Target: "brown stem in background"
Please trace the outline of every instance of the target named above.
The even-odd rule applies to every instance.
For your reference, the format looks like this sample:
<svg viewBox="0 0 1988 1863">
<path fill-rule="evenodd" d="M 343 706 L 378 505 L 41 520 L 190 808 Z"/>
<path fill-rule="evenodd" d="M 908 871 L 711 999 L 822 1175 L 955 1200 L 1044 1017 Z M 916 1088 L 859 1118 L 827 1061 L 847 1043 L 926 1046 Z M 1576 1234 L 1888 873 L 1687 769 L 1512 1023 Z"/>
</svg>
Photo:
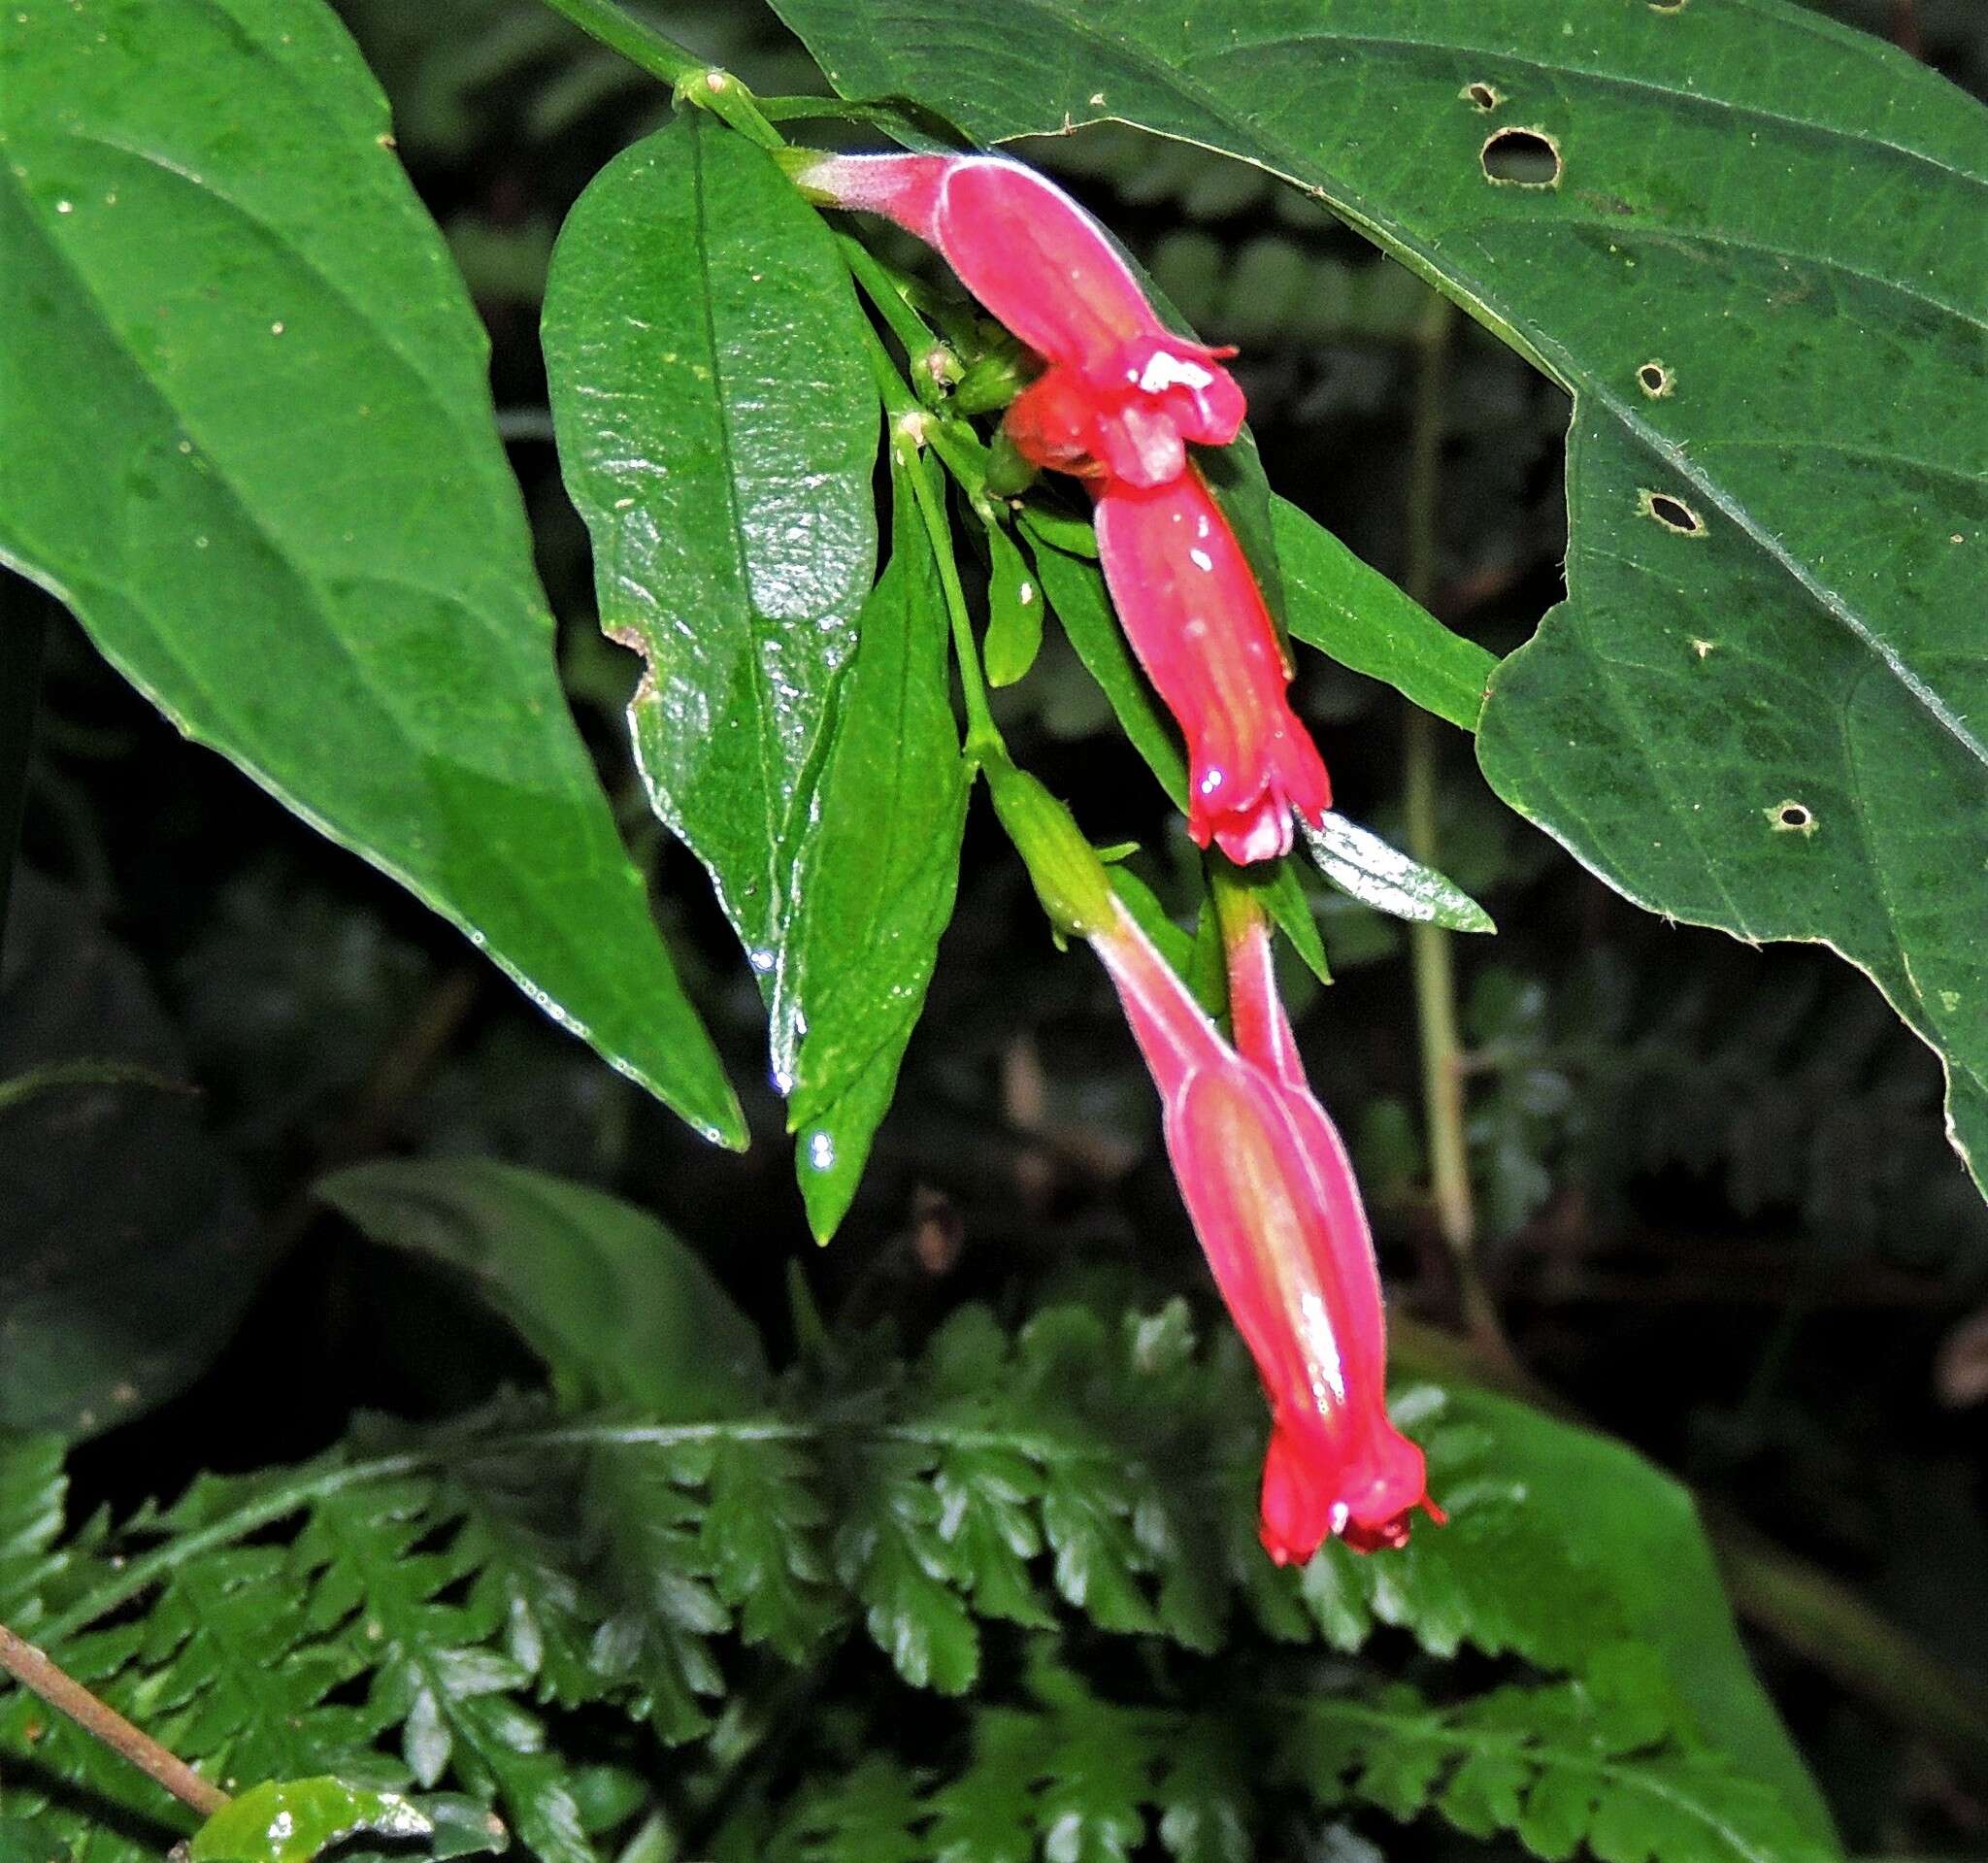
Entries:
<svg viewBox="0 0 1988 1863">
<path fill-rule="evenodd" d="M 58 1668 L 44 1652 L 0 1624 L 0 1666 L 24 1687 L 76 1723 L 204 1818 L 212 1817 L 231 1802 L 228 1796 Z"/>
<path fill-rule="evenodd" d="M 1440 1230 L 1454 1264 L 1466 1324 L 1486 1354 L 1511 1360 L 1511 1352 L 1476 1259 L 1476 1221 L 1467 1145 L 1465 1057 L 1459 1027 L 1450 932 L 1433 923 L 1409 926 L 1410 959 L 1417 1012 L 1432 1195 Z M 1438 574 L 1437 515 L 1441 493 L 1442 396 L 1453 313 L 1447 300 L 1434 296 L 1417 331 L 1410 457 L 1406 514 L 1405 586 L 1425 607 L 1433 600 Z M 1419 863 L 1440 867 L 1437 720 L 1410 705 L 1405 724 L 1405 803 L 1408 850 Z"/>
</svg>

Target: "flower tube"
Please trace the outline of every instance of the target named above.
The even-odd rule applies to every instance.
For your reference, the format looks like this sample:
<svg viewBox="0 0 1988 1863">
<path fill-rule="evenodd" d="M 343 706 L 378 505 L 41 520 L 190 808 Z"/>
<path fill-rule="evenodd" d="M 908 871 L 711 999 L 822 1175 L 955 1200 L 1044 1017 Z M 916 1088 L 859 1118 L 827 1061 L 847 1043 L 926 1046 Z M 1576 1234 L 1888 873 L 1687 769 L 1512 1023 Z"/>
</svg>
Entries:
<svg viewBox="0 0 1988 1863">
<path fill-rule="evenodd" d="M 1306 1082 L 1288 1019 L 1276 993 L 1268 922 L 1248 895 L 1230 888 L 1223 913 L 1235 1044 L 1227 1042 L 1122 904 L 1074 820 L 1041 784 L 999 760 L 986 767 L 996 805 L 1052 918 L 1066 933 L 1086 938 L 1107 967 L 1162 1099 L 1164 1140 L 1184 1202 L 1221 1294 L 1254 1360 L 1274 1419 L 1261 1487 L 1260 1537 L 1276 1563 L 1305 1563 L 1333 1535 L 1362 1552 L 1406 1544 L 1415 1509 L 1441 1524 L 1445 1516 L 1428 1495 L 1423 1452 L 1392 1424 L 1385 1406 L 1385 1321 L 1371 1235 L 1343 1143 Z"/>
<path fill-rule="evenodd" d="M 1329 1536 L 1362 1551 L 1405 1545 L 1415 1509 L 1445 1518 L 1427 1493 L 1424 1454 L 1390 1421 L 1385 1405 L 1385 1324 L 1371 1236 L 1344 1145 L 1305 1081 L 1285 1014 L 1275 992 L 1267 925 L 1255 915 L 1228 952 L 1236 1045 L 1225 1044 L 1177 977 L 1121 908 L 1116 924 L 1091 941 L 1109 970 L 1163 1099 L 1163 1130 L 1175 1175 L 1220 1291 L 1256 1365 L 1274 1415 L 1261 1490 L 1261 1537 L 1276 1563 L 1304 1563 Z"/>
<path fill-rule="evenodd" d="M 1315 746 L 1287 700 L 1289 674 L 1265 602 L 1242 546 L 1196 467 L 1166 484 L 1144 489 L 1109 482 L 1096 492 L 1096 527 L 1102 566 L 1121 625 L 1154 686 L 1181 727 L 1189 751 L 1189 833 L 1200 847 L 1212 843 L 1241 865 L 1282 854 L 1292 847 L 1292 810 L 1318 825 L 1331 802 L 1330 780 Z"/>
<path fill-rule="evenodd" d="M 1209 348 L 1169 330 L 1099 223 L 1057 186 L 1018 162 L 990 155 L 884 154 L 804 157 L 792 167 L 798 184 L 817 202 L 883 215 L 937 249 L 989 312 L 1050 366 L 1015 403 L 1017 448 L 1034 463 L 1071 472 L 1097 472 L 1138 485 L 1157 485 L 1178 475 L 1186 465 L 1185 443 L 1225 445 L 1237 438 L 1245 411 L 1242 393 L 1220 362 L 1234 351 Z"/>
</svg>

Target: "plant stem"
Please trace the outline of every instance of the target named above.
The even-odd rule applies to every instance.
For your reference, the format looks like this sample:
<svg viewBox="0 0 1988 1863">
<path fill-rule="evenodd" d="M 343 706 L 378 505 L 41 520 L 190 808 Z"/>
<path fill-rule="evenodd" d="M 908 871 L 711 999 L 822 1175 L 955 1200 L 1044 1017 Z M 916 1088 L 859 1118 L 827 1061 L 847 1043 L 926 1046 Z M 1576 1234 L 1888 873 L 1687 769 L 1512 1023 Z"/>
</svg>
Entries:
<svg viewBox="0 0 1988 1863">
<path fill-rule="evenodd" d="M 1475 1261 L 1476 1220 L 1468 1158 L 1464 1052 L 1459 1027 L 1450 932 L 1433 923 L 1416 923 L 1409 930 L 1411 967 L 1417 1010 L 1433 1196 L 1440 1231 L 1454 1260 L 1468 1327 L 1488 1348 L 1508 1356 L 1501 1326 Z M 1448 301 L 1433 297 L 1416 334 L 1410 461 L 1407 502 L 1405 586 L 1425 607 L 1433 600 L 1437 576 L 1437 512 L 1440 501 L 1443 383 L 1452 315 Z M 1421 863 L 1434 869 L 1441 864 L 1436 720 L 1418 708 L 1409 707 L 1405 725 L 1405 803 L 1409 852 Z"/>
<path fill-rule="evenodd" d="M 952 634 L 968 719 L 965 754 L 976 767 L 991 755 L 1006 757 L 1005 742 L 993 719 L 953 548 L 951 531 L 939 492 L 925 467 L 921 447 L 937 418 L 920 408 L 874 329 L 868 329 L 868 346 L 903 475 L 908 478 L 933 550 Z"/>
<path fill-rule="evenodd" d="M 614 0 L 542 0 L 547 5 L 643 70 L 670 84 L 676 95 L 705 109 L 764 149 L 782 147 L 784 139 L 760 112 L 749 91 L 732 74 L 697 58 L 649 24 L 626 13 Z"/>
<path fill-rule="evenodd" d="M 59 1669 L 43 1651 L 0 1623 L 0 1667 L 43 1701 L 77 1723 L 88 1734 L 149 1777 L 164 1789 L 205 1818 L 212 1817 L 231 1802 L 228 1796 Z"/>
<path fill-rule="evenodd" d="M 965 752 L 976 766 L 990 755 L 1006 757 L 1005 742 L 993 718 L 956 563 L 950 528 L 938 492 L 918 449 L 908 440 L 899 443 L 910 456 L 904 461 L 934 551 L 952 632 L 968 720 Z"/>
<path fill-rule="evenodd" d="M 22 579 L 0 570 L 0 948 L 3 951 L 13 874 L 18 848 L 41 682 L 50 599 Z"/>
</svg>

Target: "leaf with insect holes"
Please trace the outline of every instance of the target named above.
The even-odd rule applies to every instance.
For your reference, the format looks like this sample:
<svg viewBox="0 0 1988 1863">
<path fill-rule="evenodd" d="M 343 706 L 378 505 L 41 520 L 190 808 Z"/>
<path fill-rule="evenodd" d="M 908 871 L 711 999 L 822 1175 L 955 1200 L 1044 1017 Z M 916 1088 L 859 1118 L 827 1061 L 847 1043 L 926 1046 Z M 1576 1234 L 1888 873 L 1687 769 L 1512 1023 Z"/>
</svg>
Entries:
<svg viewBox="0 0 1988 1863">
<path fill-rule="evenodd" d="M 1233 154 L 1294 183 L 1409 265 L 1571 391 L 1569 598 L 1494 676 L 1479 727 L 1479 758 L 1496 790 L 1620 890 L 1652 910 L 1753 939 L 1823 939 L 1864 969 L 1946 1064 L 1955 1144 L 1988 1180 L 1988 635 L 1978 619 L 1988 530 L 1988 268 L 1969 236 L 1988 202 L 1988 119 L 1977 103 L 1901 50 L 1782 0 L 1548 8 L 1521 0 L 1261 0 L 1239 17 L 1130 0 L 896 0 L 886 13 L 853 0 L 774 0 L 845 95 L 915 98 L 987 144 L 1110 117 Z"/>
</svg>

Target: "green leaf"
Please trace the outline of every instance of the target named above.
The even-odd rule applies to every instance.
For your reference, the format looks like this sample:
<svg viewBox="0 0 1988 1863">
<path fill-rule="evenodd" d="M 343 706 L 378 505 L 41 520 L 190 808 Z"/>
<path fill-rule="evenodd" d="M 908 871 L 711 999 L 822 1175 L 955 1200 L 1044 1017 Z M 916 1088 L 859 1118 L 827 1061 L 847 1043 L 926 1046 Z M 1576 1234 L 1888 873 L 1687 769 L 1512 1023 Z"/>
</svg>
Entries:
<svg viewBox="0 0 1988 1863">
<path fill-rule="evenodd" d="M 385 871 L 460 927 L 546 1009 L 711 1136 L 743 1143 L 737 1103 L 676 978 L 560 691 L 519 496 L 494 431 L 481 329 L 440 238 L 392 156 L 386 104 L 331 12 L 315 0 L 242 0 L 163 9 L 145 0 L 18 0 L 0 39 L 0 404 L 8 409 L 9 444 L 0 453 L 0 555 L 71 607 L 105 654 L 188 735 L 220 750 L 304 818 Z"/>
<path fill-rule="evenodd" d="M 1187 807 L 1187 768 L 1173 725 L 1160 715 L 1111 612 L 1102 571 L 1095 563 L 1051 548 L 1044 535 L 1033 552 L 1039 580 L 1077 655 L 1105 694 L 1120 725 L 1177 809 Z M 1309 969 L 1323 981 L 1331 981 L 1323 945 L 1293 866 L 1288 860 L 1280 862 L 1265 892 L 1266 906 Z M 1034 531 L 1034 519 L 1025 514 L 1023 522 Z"/>
<path fill-rule="evenodd" d="M 1300 818 L 1300 830 L 1309 851 L 1326 877 L 1345 893 L 1373 909 L 1406 920 L 1435 923 L 1456 931 L 1489 933 L 1497 928 L 1484 910 L 1445 877 L 1420 865 L 1376 835 L 1330 810 L 1317 827 Z"/>
<path fill-rule="evenodd" d="M 543 322 L 552 407 L 567 487 L 592 533 L 602 628 L 647 661 L 629 714 L 639 759 L 655 813 L 704 862 L 771 1004 L 774 1078 L 785 1088 L 795 1078 L 801 1030 L 812 1022 L 799 964 L 817 825 L 813 806 L 841 682 L 857 648 L 857 618 L 874 578 L 877 533 L 872 482 L 879 418 L 865 325 L 831 232 L 763 151 L 693 110 L 618 156 L 588 186 L 560 233 Z"/>
<path fill-rule="evenodd" d="M 1016 683 L 1032 667 L 1042 645 L 1044 605 L 1042 591 L 1005 525 L 990 522 L 985 530 L 991 560 L 988 597 L 989 616 L 982 646 L 988 684 L 998 688 Z"/>
<path fill-rule="evenodd" d="M 1396 0 L 1269 0 L 1224 30 L 1209 14 L 1127 0 L 904 0 L 887 14 L 854 0 L 775 0 L 844 94 L 911 96 L 988 144 L 1109 116 L 1237 155 L 1296 183 L 1423 275 L 1571 391 L 1569 599 L 1493 681 L 1478 753 L 1494 787 L 1606 879 L 1647 908 L 1753 938 L 1822 939 L 1864 969 L 1947 1064 L 1955 1141 L 1988 1181 L 1988 866 L 1978 856 L 1988 807 L 1988 646 L 1977 619 L 1988 527 L 1988 417 L 1979 379 L 1988 275 L 1964 228 L 1979 218 L 1988 150 L 1981 108 L 1914 58 L 1783 1 L 1555 10 L 1517 0 L 1431 0 L 1408 17 Z"/>
<path fill-rule="evenodd" d="M 1365 1560 L 1330 1546 L 1304 1574 L 1306 1598 L 1329 1639 L 1349 1647 L 1364 1642 L 1375 1619 L 1408 1628 L 1433 1654 L 1447 1657 L 1464 1642 L 1493 1655 L 1514 1652 L 1543 1670 L 1586 1676 L 1615 1663 L 1624 1644 L 1647 1648 L 1703 1735 L 1754 1778 L 1771 1783 L 1812 1835 L 1829 1833 L 1828 1813 L 1745 1655 L 1709 1547 L 1688 1492 L 1635 1451 L 1605 1436 L 1558 1420 L 1522 1404 L 1473 1388 L 1418 1386 L 1397 1397 L 1397 1416 L 1428 1452 L 1432 1492 L 1452 1514 L 1447 1529 L 1415 1535 L 1398 1558 Z"/>
<path fill-rule="evenodd" d="M 24 872 L 17 876 L 0 986 L 0 1431 L 52 1429 L 86 1437 L 133 1418 L 182 1391 L 225 1347 L 274 1256 L 241 1171 L 205 1127 L 200 1095 L 186 1082 L 182 1048 L 136 957 L 107 934 L 76 895 Z"/>
<path fill-rule="evenodd" d="M 789 1126 L 797 1135 L 797 1171 L 813 1234 L 825 1243 L 847 1211 L 878 1125 L 893 1096 L 901 1059 L 923 1004 L 942 935 L 953 910 L 969 785 L 950 696 L 950 636 L 932 549 L 905 473 L 929 470 L 923 460 L 905 462 L 893 448 L 893 558 L 861 613 L 857 652 L 843 684 L 834 736 L 819 783 L 798 959 L 807 1024 L 789 1107 Z"/>
<path fill-rule="evenodd" d="M 635 1403 L 664 1416 L 752 1400 L 769 1376 L 759 1336 L 692 1250 L 647 1214 L 588 1186 L 492 1159 L 377 1160 L 322 1179 L 316 1192 L 373 1239 L 427 1253 L 470 1274 L 551 1369 L 562 1391 L 576 1402 Z"/>
<path fill-rule="evenodd" d="M 1288 622 L 1293 635 L 1355 671 L 1385 682 L 1415 704 L 1464 729 L 1474 731 L 1488 682 L 1498 662 L 1488 651 L 1450 630 L 1383 575 L 1368 566 L 1331 532 L 1283 498 L 1273 501 L 1272 522 L 1285 585 Z"/>
<path fill-rule="evenodd" d="M 433 1829 L 430 1819 L 404 1797 L 350 1785 L 331 1777 L 258 1784 L 242 1793 L 203 1825 L 187 1846 L 188 1863 L 309 1863 L 321 1851 L 362 1831 L 395 1839 L 429 1837 Z"/>
</svg>

